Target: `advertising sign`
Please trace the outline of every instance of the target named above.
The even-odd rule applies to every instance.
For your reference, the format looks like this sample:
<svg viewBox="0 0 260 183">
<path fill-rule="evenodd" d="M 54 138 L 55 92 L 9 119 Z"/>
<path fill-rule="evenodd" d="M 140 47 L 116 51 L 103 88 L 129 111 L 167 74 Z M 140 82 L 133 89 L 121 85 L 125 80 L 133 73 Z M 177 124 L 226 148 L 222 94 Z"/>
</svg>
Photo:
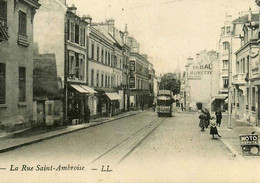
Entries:
<svg viewBox="0 0 260 183">
<path fill-rule="evenodd" d="M 135 77 L 129 77 L 129 88 L 135 88 Z"/>
<path fill-rule="evenodd" d="M 258 145 L 258 135 L 251 134 L 249 135 L 240 135 L 240 144 L 243 145 Z"/>
</svg>

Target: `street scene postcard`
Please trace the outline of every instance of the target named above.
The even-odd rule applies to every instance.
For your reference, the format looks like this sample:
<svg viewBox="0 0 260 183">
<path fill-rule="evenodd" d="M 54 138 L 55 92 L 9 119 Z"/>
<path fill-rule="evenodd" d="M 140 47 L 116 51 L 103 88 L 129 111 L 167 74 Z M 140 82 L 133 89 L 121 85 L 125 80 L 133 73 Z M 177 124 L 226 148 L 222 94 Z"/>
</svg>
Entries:
<svg viewBox="0 0 260 183">
<path fill-rule="evenodd" d="M 260 123 L 260 36 L 260 0 L 73 0 L 0 0 L 0 183 L 97 183 L 255 183 L 260 182 L 260 151 L 259 147 Z"/>
</svg>

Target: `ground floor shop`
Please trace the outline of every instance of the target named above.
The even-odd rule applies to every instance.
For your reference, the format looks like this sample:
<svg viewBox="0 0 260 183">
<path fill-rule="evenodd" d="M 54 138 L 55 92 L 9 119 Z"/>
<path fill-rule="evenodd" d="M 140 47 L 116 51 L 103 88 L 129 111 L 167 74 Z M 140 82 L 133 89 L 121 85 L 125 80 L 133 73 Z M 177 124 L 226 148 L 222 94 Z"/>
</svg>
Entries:
<svg viewBox="0 0 260 183">
<path fill-rule="evenodd" d="M 235 117 L 252 124 L 253 125 L 258 125 L 259 117 L 260 119 L 259 112 L 259 108 L 260 96 L 258 90 L 259 92 L 259 85 L 257 85 L 257 83 L 252 82 L 252 83 L 245 85 L 235 85 L 234 94 L 234 103 L 233 107 L 234 107 L 232 112 L 234 113 Z"/>
<path fill-rule="evenodd" d="M 88 86 L 80 84 L 71 84 L 68 86 L 67 101 L 67 113 L 68 124 L 75 124 L 87 122 L 91 115 L 94 115 L 96 112 L 96 96 L 95 96 L 97 92 L 95 90 Z"/>
<path fill-rule="evenodd" d="M 130 108 L 133 109 L 140 109 L 149 107 L 149 101 L 150 97 L 149 96 L 149 91 L 147 90 L 131 90 L 130 95 Z"/>
</svg>

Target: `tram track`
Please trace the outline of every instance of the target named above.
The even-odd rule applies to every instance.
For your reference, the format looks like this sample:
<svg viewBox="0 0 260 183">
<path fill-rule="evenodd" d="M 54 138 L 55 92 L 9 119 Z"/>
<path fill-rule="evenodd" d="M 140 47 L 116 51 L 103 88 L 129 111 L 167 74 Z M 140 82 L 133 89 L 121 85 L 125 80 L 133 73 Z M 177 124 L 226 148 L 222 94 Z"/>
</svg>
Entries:
<svg viewBox="0 0 260 183">
<path fill-rule="evenodd" d="M 150 134 L 164 122 L 169 118 L 156 118 L 146 125 L 137 131 L 133 133 L 124 140 L 120 142 L 90 162 L 89 165 L 101 165 L 106 164 L 113 165 L 113 166 L 118 164 L 121 162 L 134 151 L 134 149 L 140 145 Z"/>
</svg>

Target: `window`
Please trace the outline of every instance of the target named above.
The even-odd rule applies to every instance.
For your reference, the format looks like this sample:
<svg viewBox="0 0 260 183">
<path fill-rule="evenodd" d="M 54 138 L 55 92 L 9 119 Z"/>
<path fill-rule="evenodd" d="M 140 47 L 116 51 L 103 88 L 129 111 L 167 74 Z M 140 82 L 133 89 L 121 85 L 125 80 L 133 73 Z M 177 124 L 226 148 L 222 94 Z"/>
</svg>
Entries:
<svg viewBox="0 0 260 183">
<path fill-rule="evenodd" d="M 26 13 L 25 13 L 21 11 L 19 11 L 19 34 L 26 36 L 27 34 L 27 17 Z"/>
<path fill-rule="evenodd" d="M 0 104 L 5 104 L 6 100 L 6 67 L 4 63 L 0 63 L 0 87 L 1 85 L 0 90 Z"/>
<path fill-rule="evenodd" d="M 69 72 L 69 77 L 72 78 L 73 76 L 74 71 L 73 73 L 74 65 L 74 57 L 72 56 L 70 56 L 69 65 L 69 69 L 68 74 Z"/>
<path fill-rule="evenodd" d="M 94 70 L 91 70 L 91 86 L 94 86 Z"/>
<path fill-rule="evenodd" d="M 70 40 L 71 42 L 75 42 L 75 25 L 72 21 L 70 24 Z"/>
<path fill-rule="evenodd" d="M 102 73 L 101 78 L 101 87 L 105 86 L 103 85 L 104 83 L 104 75 Z"/>
<path fill-rule="evenodd" d="M 228 60 L 223 60 L 223 69 L 228 69 Z"/>
<path fill-rule="evenodd" d="M 107 83 L 108 79 L 107 80 L 107 75 L 105 75 L 105 87 L 107 87 Z"/>
<path fill-rule="evenodd" d="M 96 78 L 96 85 L 98 88 L 99 84 L 99 73 L 97 71 Z"/>
<path fill-rule="evenodd" d="M 108 87 L 110 87 L 110 76 L 108 76 Z"/>
<path fill-rule="evenodd" d="M 5 27 L 7 27 L 7 1 L 3 0 L 0 0 L 0 22 L 2 22 L 2 25 Z"/>
<path fill-rule="evenodd" d="M 118 57 L 114 56 L 114 67 L 117 67 L 117 58 Z"/>
<path fill-rule="evenodd" d="M 229 34 L 231 33 L 231 30 L 229 25 L 227 28 L 226 26 L 226 33 Z"/>
<path fill-rule="evenodd" d="M 79 25 L 77 24 L 75 24 L 75 43 L 79 44 Z"/>
<path fill-rule="evenodd" d="M 71 20 L 67 19 L 67 40 L 71 39 L 70 38 L 70 21 Z"/>
<path fill-rule="evenodd" d="M 80 74 L 79 61 L 79 54 L 77 53 L 75 53 L 76 64 L 75 67 L 75 74 L 76 78 L 80 78 Z"/>
<path fill-rule="evenodd" d="M 108 53 L 108 65 L 110 65 L 110 53 Z"/>
<path fill-rule="evenodd" d="M 223 42 L 223 50 L 225 50 L 229 49 L 229 42 Z"/>
<path fill-rule="evenodd" d="M 80 46 L 86 47 L 85 46 L 85 29 L 84 28 L 80 28 Z"/>
<path fill-rule="evenodd" d="M 229 82 L 228 78 L 223 78 L 223 88 L 228 88 Z"/>
<path fill-rule="evenodd" d="M 108 54 L 106 50 L 105 55 L 105 64 L 107 64 L 107 60 Z"/>
<path fill-rule="evenodd" d="M 80 78 L 79 79 L 83 80 L 84 78 L 84 60 L 82 59 L 80 59 L 80 68 L 79 66 L 80 74 Z"/>
<path fill-rule="evenodd" d="M 102 48 L 101 55 L 101 61 L 103 64 L 104 60 L 104 50 Z"/>
<path fill-rule="evenodd" d="M 92 42 L 91 49 L 91 59 L 94 60 L 94 44 Z"/>
<path fill-rule="evenodd" d="M 255 101 L 256 103 L 255 98 L 255 87 L 253 87 L 252 90 L 252 111 L 255 111 Z"/>
<path fill-rule="evenodd" d="M 19 67 L 19 102 L 25 102 L 26 100 L 26 68 L 24 67 Z"/>
<path fill-rule="evenodd" d="M 245 68 L 246 70 L 245 62 L 245 58 L 243 58 L 242 63 L 242 73 L 245 73 L 246 72 Z"/>
<path fill-rule="evenodd" d="M 99 46 L 97 46 L 97 61 L 99 61 Z"/>
<path fill-rule="evenodd" d="M 120 70 L 122 67 L 122 60 L 120 58 Z"/>
</svg>

